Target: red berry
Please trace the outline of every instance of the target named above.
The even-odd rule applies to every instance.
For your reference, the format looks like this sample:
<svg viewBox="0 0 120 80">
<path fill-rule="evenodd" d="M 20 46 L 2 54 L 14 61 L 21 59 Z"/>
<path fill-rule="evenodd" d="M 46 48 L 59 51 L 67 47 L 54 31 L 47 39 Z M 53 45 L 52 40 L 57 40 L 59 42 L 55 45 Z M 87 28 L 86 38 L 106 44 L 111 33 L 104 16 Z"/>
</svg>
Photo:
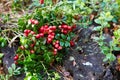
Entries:
<svg viewBox="0 0 120 80">
<path fill-rule="evenodd" d="M 67 30 L 63 30 L 63 33 L 66 34 L 69 32 Z"/>
<path fill-rule="evenodd" d="M 44 25 L 44 28 L 47 29 L 48 27 L 48 25 Z"/>
<path fill-rule="evenodd" d="M 54 36 L 51 36 L 52 39 L 54 39 Z"/>
<path fill-rule="evenodd" d="M 50 38 L 48 38 L 48 41 L 52 41 L 52 39 Z"/>
<path fill-rule="evenodd" d="M 53 55 L 57 55 L 57 52 L 53 52 Z"/>
<path fill-rule="evenodd" d="M 72 48 L 75 44 L 73 41 L 70 41 L 70 45 Z"/>
<path fill-rule="evenodd" d="M 76 24 L 75 23 L 72 27 L 72 30 L 76 28 Z"/>
<path fill-rule="evenodd" d="M 44 34 L 42 33 L 38 34 L 41 36 L 39 37 L 44 37 Z"/>
<path fill-rule="evenodd" d="M 23 33 L 25 34 L 23 35 L 27 37 L 29 35 L 27 33 Z"/>
<path fill-rule="evenodd" d="M 30 31 L 32 30 L 27 30 L 28 33 L 32 32 Z"/>
<path fill-rule="evenodd" d="M 34 43 L 29 46 L 33 48 L 35 45 Z"/>
<path fill-rule="evenodd" d="M 71 30 L 72 29 L 71 26 L 68 26 L 68 30 Z"/>
<path fill-rule="evenodd" d="M 39 33 L 44 33 L 44 27 L 43 26 L 39 29 Z"/>
<path fill-rule="evenodd" d="M 30 30 L 26 30 L 28 29 L 24 30 L 24 33 L 28 34 L 32 31 Z"/>
<path fill-rule="evenodd" d="M 33 25 L 35 20 L 33 18 L 32 20 L 31 18 L 31 22 Z"/>
<path fill-rule="evenodd" d="M 57 52 L 57 49 L 54 49 L 54 52 Z"/>
<path fill-rule="evenodd" d="M 34 20 L 34 24 L 37 24 L 35 25 L 39 24 L 38 20 Z"/>
<path fill-rule="evenodd" d="M 57 39 L 56 43 L 59 44 L 59 41 Z"/>
<path fill-rule="evenodd" d="M 49 29 L 52 30 L 52 26 L 49 26 Z"/>
<path fill-rule="evenodd" d="M 58 48 L 59 46 L 59 44 L 55 44 L 55 48 Z"/>
<path fill-rule="evenodd" d="M 26 36 L 27 38 L 28 34 L 32 31 L 30 30 L 26 30 L 28 29 L 24 30 L 24 36 Z"/>
<path fill-rule="evenodd" d="M 58 50 L 61 50 L 62 48 L 62 46 L 60 46 L 59 45 Z"/>
<path fill-rule="evenodd" d="M 34 31 L 30 31 L 32 32 L 30 33 L 34 35 L 36 33 Z"/>
<path fill-rule="evenodd" d="M 64 25 L 63 28 L 66 29 L 69 27 L 66 25 Z"/>
<path fill-rule="evenodd" d="M 62 29 L 61 31 L 63 34 L 64 29 Z"/>
<path fill-rule="evenodd" d="M 19 63 L 16 61 L 13 62 L 17 65 Z"/>
<path fill-rule="evenodd" d="M 36 52 L 34 50 L 30 50 L 31 55 L 32 54 Z"/>
<path fill-rule="evenodd" d="M 28 30 L 26 30 L 28 29 L 24 30 L 24 33 L 27 33 Z"/>
<path fill-rule="evenodd" d="M 50 33 L 50 35 L 55 36 L 55 33 L 51 32 L 53 33 Z"/>
<path fill-rule="evenodd" d="M 47 42 L 48 44 L 52 42 L 52 39 L 51 38 L 47 38 Z"/>
<path fill-rule="evenodd" d="M 52 33 L 53 31 L 49 29 L 48 32 L 48 34 Z"/>
<path fill-rule="evenodd" d="M 55 30 L 54 31 L 56 30 L 56 26 L 52 26 L 51 30 Z"/>
<path fill-rule="evenodd" d="M 16 54 L 14 57 L 14 60 L 18 60 L 19 58 L 18 54 L 17 56 Z"/>
<path fill-rule="evenodd" d="M 59 29 L 61 29 L 62 28 L 60 24 Z"/>
<path fill-rule="evenodd" d="M 42 36 L 39 34 L 38 34 L 36 35 L 36 39 L 38 39 Z"/>
<path fill-rule="evenodd" d="M 57 49 L 54 49 L 53 54 L 56 55 L 57 53 Z"/>
<path fill-rule="evenodd" d="M 54 36 L 52 35 L 48 35 L 48 38 L 52 38 L 53 40 Z"/>
<path fill-rule="evenodd" d="M 48 38 L 51 38 L 51 35 L 49 33 Z"/>
<path fill-rule="evenodd" d="M 39 0 L 40 4 L 44 4 L 44 0 Z"/>
<path fill-rule="evenodd" d="M 24 50 L 25 48 L 22 44 L 20 47 L 21 50 Z"/>
</svg>

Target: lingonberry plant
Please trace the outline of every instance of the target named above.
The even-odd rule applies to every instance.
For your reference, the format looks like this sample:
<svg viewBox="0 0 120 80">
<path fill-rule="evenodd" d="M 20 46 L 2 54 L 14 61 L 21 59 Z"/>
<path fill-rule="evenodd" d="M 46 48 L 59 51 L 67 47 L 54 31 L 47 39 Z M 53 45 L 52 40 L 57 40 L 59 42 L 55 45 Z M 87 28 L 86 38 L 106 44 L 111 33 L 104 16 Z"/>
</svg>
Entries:
<svg viewBox="0 0 120 80">
<path fill-rule="evenodd" d="M 117 22 L 118 22 L 118 18 L 119 10 L 116 12 L 117 7 L 120 8 L 117 4 L 117 3 L 120 3 L 119 0 L 116 0 L 117 2 L 116 4 L 115 0 L 33 0 L 32 0 L 33 4 L 30 7 L 31 10 L 33 6 L 34 7 L 32 13 L 30 13 L 25 16 L 24 16 L 18 20 L 18 31 L 17 29 L 13 30 L 14 29 L 9 30 L 11 29 L 2 30 L 2 34 L 0 38 L 0 47 L 2 47 L 7 43 L 6 38 L 8 42 L 9 43 L 13 42 L 16 38 L 10 39 L 5 36 L 5 34 L 9 32 L 7 31 L 12 31 L 13 33 L 18 34 L 19 34 L 20 42 L 18 49 L 13 59 L 15 64 L 21 67 L 22 67 L 21 72 L 25 72 L 26 76 L 23 80 L 29 80 L 27 79 L 34 80 L 57 80 L 61 77 L 55 72 L 51 72 L 51 70 L 50 66 L 54 66 L 54 63 L 58 63 L 62 62 L 62 59 L 66 53 L 68 48 L 73 47 L 75 44 L 73 39 L 74 35 L 73 31 L 76 27 L 76 25 L 79 25 L 84 28 L 88 28 L 88 26 L 93 26 L 95 31 L 98 31 L 99 35 L 98 37 L 95 37 L 95 39 L 98 43 L 100 47 L 102 53 L 104 53 L 106 57 L 105 57 L 104 61 L 114 61 L 116 57 L 114 56 L 113 51 L 116 50 L 120 51 L 119 44 L 120 46 L 119 42 L 120 34 L 119 36 L 120 31 L 119 29 L 115 30 L 110 29 L 112 35 L 109 34 L 107 30 L 106 32 L 103 30 L 111 28 L 111 24 Z M 105 38 L 104 34 L 111 35 L 109 36 L 114 36 L 111 41 L 107 42 L 109 43 L 104 42 Z M 19 1 L 15 0 L 17 2 L 13 3 L 13 8 L 16 9 L 18 8 L 15 6 L 23 6 L 21 5 L 17 4 L 22 2 L 23 0 Z M 8 21 L 9 20 L 8 15 L 7 17 L 4 22 L 4 23 Z M 14 30 L 17 30 L 18 33 Z"/>
<path fill-rule="evenodd" d="M 25 79 L 26 79 L 31 76 L 34 78 L 38 77 L 38 74 L 42 73 L 46 74 L 42 76 L 43 80 L 46 77 L 50 80 L 52 79 L 48 69 L 49 69 L 49 66 L 53 65 L 53 63 L 57 62 L 57 63 L 62 61 L 62 59 L 66 53 L 65 53 L 67 48 L 72 47 L 76 44 L 74 42 L 72 39 L 74 36 L 73 30 L 76 28 L 76 23 L 74 22 L 78 22 L 76 20 L 72 21 L 73 19 L 71 13 L 67 13 L 67 11 L 63 12 L 57 9 L 61 9 L 61 4 L 62 6 L 62 7 L 67 5 L 63 5 L 66 4 L 70 6 L 71 3 L 61 2 L 59 6 L 57 3 L 57 5 L 49 6 L 43 6 L 39 8 L 37 8 L 33 14 L 28 15 L 19 20 L 18 25 L 19 23 L 19 28 L 21 31 L 22 32 L 20 38 L 20 46 L 17 51 L 15 56 L 14 57 L 14 61 L 16 65 L 19 65 L 23 67 L 23 72 L 24 70 L 27 74 Z M 40 4 L 44 5 L 44 1 L 42 0 L 40 0 Z M 56 72 L 53 76 L 57 78 L 59 78 L 58 77 L 54 75 L 58 74 Z M 67 19 L 63 18 L 66 17 Z M 27 75 L 28 73 L 30 76 Z M 56 78 L 55 80 L 57 80 Z"/>
</svg>

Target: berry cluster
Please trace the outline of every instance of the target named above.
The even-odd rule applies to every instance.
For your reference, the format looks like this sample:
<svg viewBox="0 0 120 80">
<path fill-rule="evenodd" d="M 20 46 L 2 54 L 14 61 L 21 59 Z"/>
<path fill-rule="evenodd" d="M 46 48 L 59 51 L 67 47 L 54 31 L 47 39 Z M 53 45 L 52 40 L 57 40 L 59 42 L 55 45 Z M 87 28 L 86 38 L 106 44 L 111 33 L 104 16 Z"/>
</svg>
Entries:
<svg viewBox="0 0 120 80">
<path fill-rule="evenodd" d="M 61 47 L 58 40 L 55 42 L 53 42 L 54 50 L 53 54 L 56 55 L 58 50 L 61 50 L 62 49 L 62 45 Z"/>
<path fill-rule="evenodd" d="M 65 24 L 63 24 L 58 27 L 60 28 L 62 33 L 65 34 L 69 33 L 70 32 L 75 28 L 77 27 L 75 25 L 73 26 L 72 27 Z"/>
<path fill-rule="evenodd" d="M 46 26 L 42 26 L 39 30 L 39 33 L 42 34 L 48 34 L 47 39 L 47 43 L 50 44 L 54 38 L 55 36 L 55 34 L 56 26 L 52 26 L 44 25 Z"/>
<path fill-rule="evenodd" d="M 38 20 L 33 19 L 29 19 L 28 22 L 28 24 L 38 25 L 39 24 Z"/>
<path fill-rule="evenodd" d="M 26 37 L 31 33 L 33 36 L 35 33 L 35 32 L 28 29 L 24 30 L 24 36 L 26 36 Z"/>
<path fill-rule="evenodd" d="M 29 52 L 32 54 L 33 54 L 37 51 L 34 50 L 35 45 L 36 47 L 36 43 L 39 39 L 40 41 L 40 38 L 46 38 L 46 44 L 51 44 L 53 48 L 52 47 L 53 51 L 53 54 L 54 56 L 58 54 L 56 53 L 60 50 L 62 50 L 63 46 L 60 45 L 60 41 L 57 39 L 55 39 L 56 32 L 57 33 L 68 34 L 70 32 L 75 28 L 76 28 L 76 25 L 72 26 L 69 26 L 65 24 L 61 24 L 58 28 L 58 31 L 56 26 L 52 26 L 44 25 L 39 28 L 38 27 L 38 32 L 35 32 L 31 30 L 27 29 L 24 30 L 24 36 L 27 37 L 30 35 L 31 35 L 30 38 L 31 41 L 32 40 L 32 41 L 33 42 L 27 45 L 30 46 L 28 48 L 22 45 L 21 45 L 19 49 L 22 50 L 28 49 L 29 48 Z M 33 25 L 36 24 L 40 23 L 36 20 L 32 19 L 31 19 L 27 21 L 29 22 L 29 23 Z M 73 41 L 71 39 L 70 44 L 70 46 L 73 47 L 75 45 Z M 18 60 L 18 55 L 17 54 L 14 58 L 16 64 L 18 62 L 15 60 Z M 32 36 L 34 36 L 36 40 L 33 40 L 31 39 L 31 37 Z"/>
</svg>

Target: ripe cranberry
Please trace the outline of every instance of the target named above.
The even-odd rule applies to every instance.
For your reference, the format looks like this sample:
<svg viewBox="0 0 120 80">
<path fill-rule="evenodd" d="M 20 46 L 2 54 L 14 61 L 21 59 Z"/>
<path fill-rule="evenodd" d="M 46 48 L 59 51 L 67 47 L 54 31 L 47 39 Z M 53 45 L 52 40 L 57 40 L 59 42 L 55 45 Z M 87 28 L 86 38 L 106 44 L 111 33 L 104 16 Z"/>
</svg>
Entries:
<svg viewBox="0 0 120 80">
<path fill-rule="evenodd" d="M 56 43 L 59 44 L 59 40 L 57 40 Z"/>
<path fill-rule="evenodd" d="M 55 30 L 54 31 L 56 30 L 56 26 L 52 26 L 51 30 Z"/>
<path fill-rule="evenodd" d="M 60 25 L 63 26 L 67 24 L 63 23 Z"/>
<path fill-rule="evenodd" d="M 38 34 L 41 36 L 39 37 L 44 37 L 44 34 L 42 33 Z"/>
<path fill-rule="evenodd" d="M 52 42 L 52 39 L 51 38 L 47 38 L 47 42 L 48 44 Z"/>
<path fill-rule="evenodd" d="M 39 29 L 39 33 L 44 33 L 44 27 L 43 26 Z"/>
<path fill-rule="evenodd" d="M 30 50 L 31 55 L 32 54 L 36 52 L 34 50 Z"/>
<path fill-rule="evenodd" d="M 29 46 L 33 48 L 35 45 L 34 43 Z"/>
<path fill-rule="evenodd" d="M 34 24 L 35 20 L 33 19 L 32 18 L 31 23 Z"/>
<path fill-rule="evenodd" d="M 62 28 L 60 24 L 59 29 L 61 29 Z"/>
<path fill-rule="evenodd" d="M 75 44 L 73 41 L 70 41 L 70 45 L 72 48 Z"/>
<path fill-rule="evenodd" d="M 27 33 L 23 33 L 25 34 L 23 35 L 27 37 L 29 35 Z"/>
<path fill-rule="evenodd" d="M 49 29 L 48 32 L 48 34 L 52 33 L 53 31 Z"/>
<path fill-rule="evenodd" d="M 51 37 L 53 40 L 55 36 L 51 36 Z"/>
<path fill-rule="evenodd" d="M 28 33 L 32 32 L 30 31 L 32 30 L 27 30 Z"/>
<path fill-rule="evenodd" d="M 38 20 L 34 20 L 34 24 L 37 24 L 35 25 L 39 24 Z"/>
<path fill-rule="evenodd" d="M 35 37 L 37 38 L 35 39 L 39 39 L 40 37 L 40 35 L 38 33 Z"/>
<path fill-rule="evenodd" d="M 62 46 L 60 46 L 59 45 L 58 50 L 61 50 L 62 48 Z"/>
<path fill-rule="evenodd" d="M 52 35 L 48 35 L 48 38 L 52 38 L 53 40 L 54 36 Z"/>
<path fill-rule="evenodd" d="M 48 38 L 48 41 L 52 41 L 52 39 L 50 38 Z"/>
<path fill-rule="evenodd" d="M 69 27 L 66 29 L 71 30 L 72 29 L 71 26 L 67 26 Z"/>
<path fill-rule="evenodd" d="M 20 47 L 21 50 L 24 50 L 25 48 L 22 44 Z"/>
<path fill-rule="evenodd" d="M 72 30 L 76 28 L 76 24 L 75 23 L 72 27 Z"/>
<path fill-rule="evenodd" d="M 53 52 L 53 55 L 57 55 L 57 52 Z"/>
<path fill-rule="evenodd" d="M 27 33 L 28 30 L 26 29 L 25 28 L 24 33 Z"/>
<path fill-rule="evenodd" d="M 48 33 L 50 29 L 48 28 L 44 28 L 44 33 L 47 34 Z"/>
<path fill-rule="evenodd" d="M 66 29 L 69 27 L 66 25 L 64 25 L 63 28 Z"/>
<path fill-rule="evenodd" d="M 66 34 L 69 32 L 67 30 L 63 30 L 63 33 Z"/>
<path fill-rule="evenodd" d="M 44 0 L 39 0 L 40 4 L 44 4 Z"/>
<path fill-rule="evenodd" d="M 57 49 L 54 49 L 53 54 L 56 55 L 57 53 Z"/>
<path fill-rule="evenodd" d="M 57 49 L 54 49 L 54 52 L 57 52 Z"/>
<path fill-rule="evenodd" d="M 29 32 L 34 35 L 36 33 L 33 31 Z"/>
<path fill-rule="evenodd" d="M 18 60 L 19 58 L 18 54 L 17 56 L 16 54 L 14 57 L 14 60 Z"/>
<path fill-rule="evenodd" d="M 59 46 L 59 44 L 55 44 L 55 48 L 58 48 Z"/>
<path fill-rule="evenodd" d="M 24 30 L 24 33 L 28 34 L 32 31 L 30 30 L 26 30 L 28 29 Z"/>
<path fill-rule="evenodd" d="M 49 29 L 52 30 L 52 26 L 49 26 Z"/>
<path fill-rule="evenodd" d="M 16 61 L 13 62 L 17 65 L 19 63 Z"/>
<path fill-rule="evenodd" d="M 62 34 L 64 30 L 65 29 L 61 29 Z"/>
<path fill-rule="evenodd" d="M 50 35 L 55 36 L 55 33 L 53 32 L 51 33 L 50 34 Z"/>
<path fill-rule="evenodd" d="M 47 29 L 48 27 L 48 25 L 44 25 L 44 28 Z"/>
</svg>

